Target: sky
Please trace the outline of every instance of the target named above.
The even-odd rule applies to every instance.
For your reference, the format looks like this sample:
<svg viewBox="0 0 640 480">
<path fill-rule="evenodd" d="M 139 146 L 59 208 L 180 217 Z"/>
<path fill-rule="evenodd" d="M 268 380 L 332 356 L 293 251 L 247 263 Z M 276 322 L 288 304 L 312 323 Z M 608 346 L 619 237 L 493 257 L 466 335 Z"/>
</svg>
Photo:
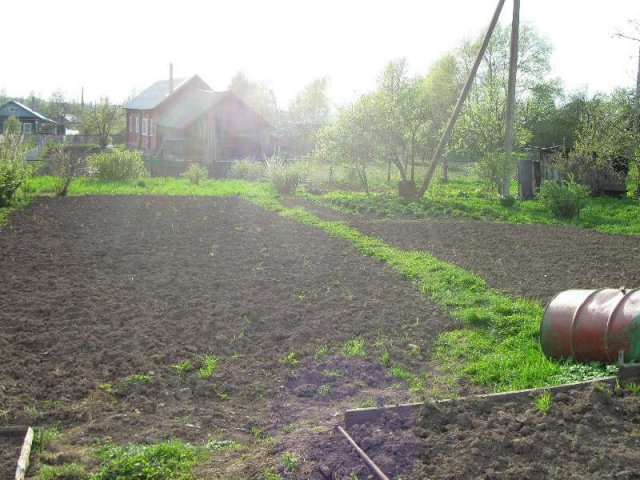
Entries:
<svg viewBox="0 0 640 480">
<path fill-rule="evenodd" d="M 168 78 L 169 63 L 173 63 L 175 78 L 199 74 L 214 90 L 225 90 L 234 74 L 241 70 L 250 78 L 266 82 L 274 91 L 280 108 L 286 108 L 298 92 L 317 77 L 330 77 L 330 97 L 334 105 L 345 104 L 375 87 L 377 77 L 390 60 L 406 56 L 411 73 L 425 73 L 431 64 L 466 38 L 473 38 L 485 31 L 498 0 L 325 0 L 321 1 L 291 0 L 175 0 L 170 2 L 141 0 L 81 1 L 13 0 L 3 2 L 1 28 L 3 43 L 0 67 L 0 90 L 11 96 L 27 96 L 31 92 L 46 98 L 59 89 L 70 99 L 79 99 L 83 85 L 87 102 L 106 96 L 118 103 L 158 80 Z M 638 43 L 613 37 L 619 29 L 640 37 L 627 20 L 640 20 L 640 0 L 521 0 L 521 21 L 533 24 L 553 44 L 552 75 L 562 80 L 566 91 L 586 89 L 591 93 L 634 86 L 638 59 Z M 509 24 L 512 12 L 512 0 L 507 0 L 500 22 Z"/>
</svg>

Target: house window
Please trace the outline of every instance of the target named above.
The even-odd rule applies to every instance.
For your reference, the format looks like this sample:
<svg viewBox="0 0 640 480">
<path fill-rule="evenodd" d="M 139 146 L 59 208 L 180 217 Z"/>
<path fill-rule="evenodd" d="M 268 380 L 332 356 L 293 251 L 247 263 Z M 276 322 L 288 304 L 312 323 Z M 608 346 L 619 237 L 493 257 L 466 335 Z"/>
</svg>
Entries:
<svg viewBox="0 0 640 480">
<path fill-rule="evenodd" d="M 142 120 L 142 134 L 143 136 L 147 136 L 148 134 L 148 119 L 144 118 Z"/>
<path fill-rule="evenodd" d="M 129 116 L 129 132 L 132 133 L 134 128 L 133 116 Z"/>
<path fill-rule="evenodd" d="M 22 126 L 23 133 L 28 134 L 32 133 L 32 124 L 30 123 L 23 123 Z"/>
<path fill-rule="evenodd" d="M 135 119 L 135 130 L 136 134 L 139 134 L 140 132 L 140 128 L 139 119 L 140 121 L 139 117 L 136 116 Z"/>
<path fill-rule="evenodd" d="M 149 119 L 149 136 L 153 136 L 153 130 L 154 126 L 153 119 Z"/>
</svg>

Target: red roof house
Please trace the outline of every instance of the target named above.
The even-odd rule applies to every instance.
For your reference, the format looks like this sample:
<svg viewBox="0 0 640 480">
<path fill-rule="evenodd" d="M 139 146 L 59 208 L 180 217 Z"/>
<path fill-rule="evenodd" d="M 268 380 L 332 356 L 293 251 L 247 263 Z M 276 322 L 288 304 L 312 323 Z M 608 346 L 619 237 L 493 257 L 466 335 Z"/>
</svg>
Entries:
<svg viewBox="0 0 640 480">
<path fill-rule="evenodd" d="M 171 74 L 169 79 L 156 82 L 125 105 L 127 119 L 126 142 L 129 147 L 139 149 L 150 154 L 161 154 L 181 160 L 197 161 L 207 165 L 217 161 L 249 158 L 260 159 L 272 154 L 274 146 L 274 128 L 231 91 L 215 92 L 197 75 L 184 79 L 173 79 Z"/>
</svg>

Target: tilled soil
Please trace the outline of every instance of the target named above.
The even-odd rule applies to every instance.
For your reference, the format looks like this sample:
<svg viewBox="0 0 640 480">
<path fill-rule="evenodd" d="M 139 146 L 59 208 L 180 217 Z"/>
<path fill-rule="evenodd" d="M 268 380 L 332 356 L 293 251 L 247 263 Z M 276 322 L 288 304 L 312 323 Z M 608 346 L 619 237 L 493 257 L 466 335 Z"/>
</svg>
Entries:
<svg viewBox="0 0 640 480">
<path fill-rule="evenodd" d="M 302 204 L 327 220 L 344 220 L 363 233 L 380 238 L 392 245 L 403 249 L 428 251 L 441 260 L 452 263 L 475 273 L 487 281 L 490 286 L 513 295 L 536 299 L 546 303 L 563 290 L 581 288 L 590 289 L 608 287 L 615 288 L 623 286 L 630 288 L 640 287 L 640 269 L 637 262 L 640 257 L 640 237 L 602 233 L 593 230 L 575 227 L 542 225 L 515 225 L 483 222 L 464 218 L 430 218 L 418 220 L 396 217 L 384 219 L 365 215 L 352 215 L 321 207 L 310 202 L 296 200 L 296 204 Z"/>
<path fill-rule="evenodd" d="M 14 438 L 0 437 L 0 480 L 14 480 L 18 460 L 20 455 L 23 439 L 19 437 Z"/>
<path fill-rule="evenodd" d="M 428 371 L 427 387 L 437 387 L 438 366 L 430 360 L 430 348 L 437 333 L 457 326 L 406 281 L 379 262 L 361 255 L 345 242 L 237 199 L 142 197 L 43 198 L 10 217 L 10 225 L 0 229 L 0 424 L 62 425 L 65 443 L 51 447 L 70 461 L 87 447 L 111 438 L 117 442 L 152 442 L 172 437 L 203 443 L 209 438 L 238 440 L 243 447 L 217 453 L 197 469 L 198 478 L 261 478 L 268 466 L 287 478 L 366 478 L 368 470 L 333 429 L 344 409 L 417 400 L 380 362 L 380 353 L 387 348 L 393 362 L 412 372 Z M 545 301 L 562 289 L 640 284 L 640 271 L 633 266 L 640 247 L 637 238 L 603 234 L 588 230 L 558 227 L 496 225 L 466 220 L 386 221 L 314 209 L 326 218 L 346 220 L 358 229 L 402 248 L 428 250 L 439 258 L 476 272 L 496 289 Z M 616 416 L 588 396 L 577 411 L 559 395 L 554 405 L 567 405 L 560 421 L 531 410 L 531 401 L 494 413 L 477 406 L 442 415 L 445 431 L 432 438 L 424 421 L 417 436 L 412 423 L 393 418 L 352 432 L 392 476 L 404 478 L 569 478 L 554 470 L 535 470 L 532 460 L 518 475 L 510 458 L 529 445 L 527 438 L 513 445 L 511 439 L 530 436 L 526 427 L 548 433 L 534 439 L 544 444 L 554 435 L 573 442 L 584 414 L 597 426 L 601 417 L 617 419 L 625 428 L 603 425 L 636 441 L 634 397 L 615 398 L 614 407 L 632 413 Z M 601 469 L 594 463 L 582 478 L 604 478 L 600 474 L 617 474 L 619 478 L 632 478 L 602 442 Z M 210 379 L 197 376 L 202 354 L 218 355 L 219 365 Z M 358 336 L 367 340 L 364 357 L 344 357 L 342 345 Z M 286 474 L 278 460 L 285 451 L 302 456 L 300 469 Z M 491 447 L 465 444 L 467 435 L 481 442 L 492 429 L 487 438 L 504 441 Z M 192 361 L 194 368 L 181 376 L 171 367 L 184 359 Z M 581 428 L 596 442 L 603 431 Z M 457 459 L 466 447 L 465 462 L 481 464 L 476 470 Z M 142 383 L 132 380 L 134 374 L 148 375 Z"/>
<path fill-rule="evenodd" d="M 426 403 L 415 416 L 398 415 L 392 410 L 376 421 L 351 427 L 352 436 L 389 478 L 447 480 L 470 479 L 494 480 L 601 479 L 640 479 L 640 396 L 625 389 L 600 384 L 576 387 L 568 391 L 552 394 L 551 406 L 547 413 L 543 413 L 533 405 L 540 392 L 517 398 L 473 397 L 452 402 Z"/>
<path fill-rule="evenodd" d="M 109 438 L 116 442 L 152 442 L 176 436 L 188 441 L 204 442 L 209 438 L 236 440 L 243 448 L 218 454 L 198 470 L 198 478 L 260 478 L 268 465 L 283 473 L 278 461 L 283 452 L 292 451 L 304 459 L 296 475 L 300 478 L 343 478 L 363 469 L 357 457 L 347 451 L 345 441 L 331 430 L 346 408 L 412 400 L 406 384 L 380 365 L 379 354 L 387 348 L 394 363 L 414 372 L 430 371 L 429 383 L 438 373 L 428 354 L 436 334 L 457 324 L 446 318 L 411 285 L 382 264 L 358 253 L 350 245 L 239 199 L 128 196 L 40 199 L 9 218 L 9 225 L 0 229 L 0 423 L 45 426 L 59 422 L 71 453 Z M 358 336 L 366 340 L 366 352 L 363 358 L 344 357 L 342 345 Z M 200 378 L 197 371 L 203 354 L 216 355 L 220 361 L 212 378 Z M 181 376 L 171 366 L 189 359 L 195 368 Z"/>
<path fill-rule="evenodd" d="M 640 479 L 640 397 L 622 389 L 617 390 L 599 385 L 553 394 L 550 409 L 545 415 L 533 406 L 534 398 L 494 403 L 484 399 L 447 405 L 425 404 L 421 415 L 419 432 L 422 438 L 421 465 L 415 473 L 416 478 L 444 479 L 475 478 L 490 480 L 541 479 Z"/>
</svg>

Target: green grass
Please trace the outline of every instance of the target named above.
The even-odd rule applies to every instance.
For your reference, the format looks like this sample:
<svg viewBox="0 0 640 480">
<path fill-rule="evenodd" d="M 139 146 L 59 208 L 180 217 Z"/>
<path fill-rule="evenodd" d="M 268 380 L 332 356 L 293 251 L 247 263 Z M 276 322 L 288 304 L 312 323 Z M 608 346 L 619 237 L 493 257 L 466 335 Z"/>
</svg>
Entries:
<svg viewBox="0 0 640 480">
<path fill-rule="evenodd" d="M 128 376 L 123 379 L 123 383 L 126 385 L 133 385 L 137 384 L 150 383 L 153 379 L 153 375 L 143 374 L 133 374 Z"/>
<path fill-rule="evenodd" d="M 80 480 L 89 479 L 90 475 L 83 464 L 75 463 L 71 463 L 60 465 L 45 465 L 40 468 L 36 477 L 37 480 Z"/>
<path fill-rule="evenodd" d="M 359 337 L 357 338 L 348 340 L 344 345 L 342 349 L 342 354 L 346 357 L 364 357 L 366 353 L 365 348 L 365 340 Z"/>
<path fill-rule="evenodd" d="M 112 182 L 89 178 L 76 178 L 71 184 L 68 194 L 72 196 L 87 195 L 188 195 L 224 197 L 229 196 L 241 196 L 250 198 L 261 196 L 273 196 L 271 188 L 267 183 L 255 183 L 239 180 L 204 180 L 198 185 L 192 184 L 188 180 L 168 177 L 145 177 L 142 182 L 133 181 L 129 182 Z M 54 178 L 46 176 L 32 177 L 28 182 L 27 189 L 35 195 L 54 194 Z"/>
<path fill-rule="evenodd" d="M 211 377 L 215 371 L 219 360 L 216 356 L 206 354 L 202 356 L 201 365 L 198 371 L 198 376 L 203 379 L 207 379 Z"/>
<path fill-rule="evenodd" d="M 581 213 L 579 219 L 558 221 L 538 200 L 519 200 L 511 208 L 501 206 L 497 198 L 487 198 L 486 194 L 478 189 L 478 182 L 471 178 L 456 178 L 446 184 L 435 182 L 425 198 L 412 202 L 400 199 L 396 193 L 390 191 L 374 193 L 370 195 L 360 192 L 332 191 L 320 197 L 307 195 L 307 198 L 335 208 L 354 213 L 373 213 L 381 215 L 401 214 L 419 218 L 429 215 L 440 216 L 460 216 L 489 221 L 517 224 L 563 224 L 594 229 L 605 232 L 623 234 L 640 235 L 640 201 L 632 198 L 592 197 Z"/>
<path fill-rule="evenodd" d="M 107 445 L 98 450 L 98 458 L 100 462 L 100 471 L 91 478 L 95 480 L 136 479 L 143 480 L 161 479 L 170 480 L 188 480 L 194 478 L 192 471 L 198 458 L 199 448 L 178 440 L 169 440 L 163 442 L 147 445 L 130 444 L 125 446 Z"/>
<path fill-rule="evenodd" d="M 193 369 L 193 365 L 191 361 L 187 359 L 186 359 L 171 366 L 174 371 L 180 375 L 184 375 L 191 371 Z"/>
<path fill-rule="evenodd" d="M 534 399 L 533 404 L 534 408 L 540 412 L 546 415 L 549 411 L 551 407 L 552 403 L 552 396 L 550 391 L 546 390 Z"/>
<path fill-rule="evenodd" d="M 281 357 L 281 361 L 287 364 L 294 365 L 300 364 L 299 363 L 299 361 L 295 352 L 289 352 Z"/>
<path fill-rule="evenodd" d="M 283 453 L 281 459 L 284 470 L 288 473 L 293 473 L 297 471 L 300 465 L 301 460 L 301 456 L 297 455 L 294 453 L 288 451 Z"/>
</svg>

